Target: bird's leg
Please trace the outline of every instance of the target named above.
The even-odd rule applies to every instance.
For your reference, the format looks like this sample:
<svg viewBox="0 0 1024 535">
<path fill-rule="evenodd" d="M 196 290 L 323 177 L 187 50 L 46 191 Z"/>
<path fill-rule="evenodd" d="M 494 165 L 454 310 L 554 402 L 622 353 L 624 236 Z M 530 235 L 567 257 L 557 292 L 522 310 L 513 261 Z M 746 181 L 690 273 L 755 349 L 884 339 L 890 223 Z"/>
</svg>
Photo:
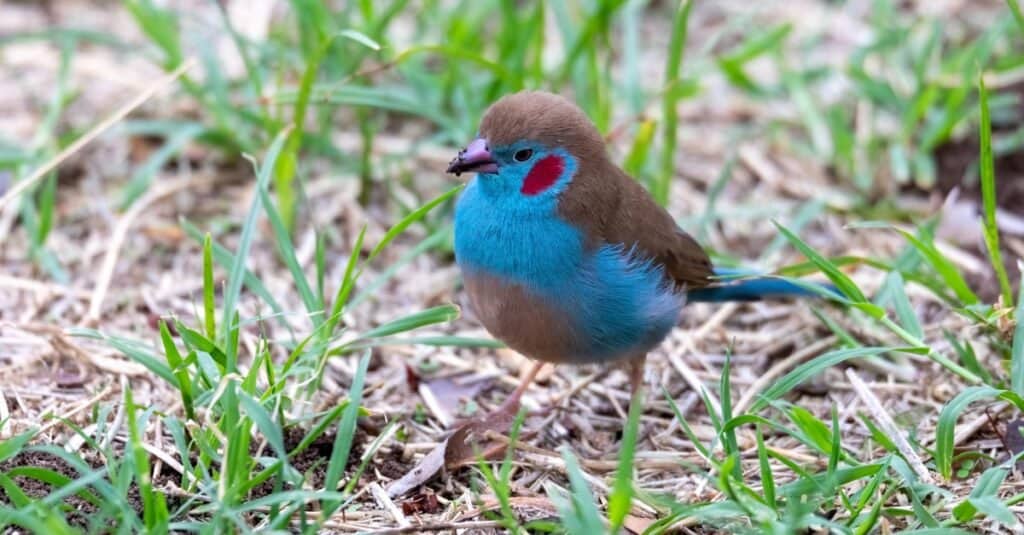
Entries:
<svg viewBox="0 0 1024 535">
<path fill-rule="evenodd" d="M 514 414 L 518 412 L 522 395 L 533 381 L 546 363 L 537 360 L 513 392 L 502 404 L 496 412 L 501 413 L 507 413 Z"/>
<path fill-rule="evenodd" d="M 646 353 L 634 358 L 629 361 L 629 374 L 631 386 L 631 400 L 634 401 L 641 395 L 644 381 L 644 373 L 646 357 Z"/>
<path fill-rule="evenodd" d="M 635 409 L 638 415 L 642 416 L 644 400 L 644 373 L 645 369 L 646 353 L 634 358 L 629 361 L 629 373 L 631 385 L 631 394 L 629 411 L 631 415 Z M 636 438 L 638 443 L 646 438 L 647 431 L 638 418 L 638 434 Z"/>
</svg>

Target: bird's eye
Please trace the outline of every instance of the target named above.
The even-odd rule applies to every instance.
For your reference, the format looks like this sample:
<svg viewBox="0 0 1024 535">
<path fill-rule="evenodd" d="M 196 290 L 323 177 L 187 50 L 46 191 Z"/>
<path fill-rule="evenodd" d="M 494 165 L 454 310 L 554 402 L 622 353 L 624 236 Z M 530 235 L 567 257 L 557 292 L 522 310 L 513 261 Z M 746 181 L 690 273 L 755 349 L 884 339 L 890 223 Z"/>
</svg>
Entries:
<svg viewBox="0 0 1024 535">
<path fill-rule="evenodd" d="M 520 162 L 524 162 L 528 160 L 532 157 L 533 153 L 532 149 L 524 149 L 516 152 L 513 156 L 514 160 Z"/>
</svg>

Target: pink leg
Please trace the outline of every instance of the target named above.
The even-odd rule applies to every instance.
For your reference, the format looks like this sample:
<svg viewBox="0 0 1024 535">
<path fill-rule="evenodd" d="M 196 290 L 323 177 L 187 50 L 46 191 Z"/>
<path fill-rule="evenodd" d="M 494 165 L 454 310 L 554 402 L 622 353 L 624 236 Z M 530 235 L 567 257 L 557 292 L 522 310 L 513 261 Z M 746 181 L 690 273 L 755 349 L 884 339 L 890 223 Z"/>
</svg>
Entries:
<svg viewBox="0 0 1024 535">
<path fill-rule="evenodd" d="M 643 372 L 644 364 L 647 360 L 647 353 L 630 361 L 630 383 L 632 398 L 630 398 L 630 403 L 643 403 Z"/>
<path fill-rule="evenodd" d="M 506 401 L 500 406 L 496 412 L 501 413 L 509 413 L 513 414 L 517 413 L 520 405 L 521 397 L 529 386 L 534 380 L 542 368 L 544 367 L 545 363 L 537 360 L 527 374 Z"/>
</svg>

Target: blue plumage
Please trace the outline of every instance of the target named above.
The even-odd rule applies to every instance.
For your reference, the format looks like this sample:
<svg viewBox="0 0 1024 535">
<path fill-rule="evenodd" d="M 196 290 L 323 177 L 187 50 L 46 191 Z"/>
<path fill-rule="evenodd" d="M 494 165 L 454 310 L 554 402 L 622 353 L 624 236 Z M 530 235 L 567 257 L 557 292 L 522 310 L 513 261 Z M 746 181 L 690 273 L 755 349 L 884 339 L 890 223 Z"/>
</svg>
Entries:
<svg viewBox="0 0 1024 535">
<path fill-rule="evenodd" d="M 585 247 L 585 238 L 579 230 L 559 217 L 557 211 L 557 191 L 569 183 L 575 170 L 574 159 L 566 153 L 554 152 L 566 159 L 565 170 L 549 191 L 533 197 L 526 197 L 511 189 L 523 181 L 523 173 L 477 176 L 470 181 L 457 204 L 455 227 L 455 255 L 461 269 L 469 275 L 480 274 L 519 288 L 536 301 L 536 306 L 554 309 L 568 318 L 571 332 L 561 333 L 563 339 L 575 340 L 561 360 L 573 362 L 612 360 L 645 352 L 660 342 L 676 323 L 684 299 L 667 280 L 659 266 L 620 245 L 606 245 L 595 248 Z M 535 157 L 542 158 L 552 152 L 534 145 Z M 537 334 L 523 332 L 517 336 L 528 337 Z M 515 348 L 515 340 L 505 340 Z"/>
<path fill-rule="evenodd" d="M 756 272 L 742 269 L 726 268 L 715 268 L 715 275 L 721 277 L 755 277 L 731 281 L 724 279 L 719 285 L 694 289 L 687 293 L 687 302 L 698 302 L 717 303 L 733 301 L 752 301 L 775 298 L 788 298 L 817 297 L 821 294 L 809 288 L 783 279 L 758 276 Z M 814 284 L 819 287 L 840 297 L 838 289 L 831 285 Z"/>
</svg>

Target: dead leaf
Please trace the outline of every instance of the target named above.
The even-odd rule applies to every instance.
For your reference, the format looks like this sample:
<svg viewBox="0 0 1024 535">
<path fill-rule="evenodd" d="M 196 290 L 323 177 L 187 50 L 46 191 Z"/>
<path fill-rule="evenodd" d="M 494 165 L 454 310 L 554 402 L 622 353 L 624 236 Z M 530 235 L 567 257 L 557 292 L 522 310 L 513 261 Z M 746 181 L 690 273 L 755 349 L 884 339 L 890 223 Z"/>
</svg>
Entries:
<svg viewBox="0 0 1024 535">
<path fill-rule="evenodd" d="M 411 498 L 402 502 L 401 506 L 403 514 L 409 516 L 421 514 L 434 514 L 443 510 L 443 507 L 433 492 L 423 491 L 421 490 L 418 494 Z"/>
<path fill-rule="evenodd" d="M 448 427 L 454 424 L 459 413 L 460 404 L 467 400 L 471 400 L 483 389 L 491 384 L 491 379 L 478 379 L 466 373 L 453 376 L 440 377 L 425 381 L 419 381 L 418 390 L 426 405 L 444 426 Z"/>
<path fill-rule="evenodd" d="M 515 415 L 505 411 L 488 414 L 466 422 L 459 426 L 443 441 L 432 450 L 411 470 L 388 487 L 387 492 L 391 498 L 402 496 L 433 478 L 444 468 L 455 468 L 476 462 L 478 454 L 485 459 L 490 459 L 503 452 L 507 446 L 505 442 L 487 439 L 488 432 L 507 433 L 515 419 Z"/>
<path fill-rule="evenodd" d="M 403 363 L 405 372 L 406 385 L 410 392 L 414 392 L 418 391 L 420 384 L 420 377 L 414 368 L 409 363 Z"/>
<path fill-rule="evenodd" d="M 1005 436 L 1006 444 L 1012 457 L 1024 451 L 1024 420 L 1020 419 L 1010 421 L 1007 425 Z M 1015 463 L 1018 470 L 1024 471 L 1024 459 L 1020 459 Z"/>
<path fill-rule="evenodd" d="M 450 437 L 439 444 L 425 456 L 415 467 L 400 478 L 390 484 L 386 490 L 391 499 L 402 496 L 433 478 L 443 467 L 445 454 Z"/>
</svg>

